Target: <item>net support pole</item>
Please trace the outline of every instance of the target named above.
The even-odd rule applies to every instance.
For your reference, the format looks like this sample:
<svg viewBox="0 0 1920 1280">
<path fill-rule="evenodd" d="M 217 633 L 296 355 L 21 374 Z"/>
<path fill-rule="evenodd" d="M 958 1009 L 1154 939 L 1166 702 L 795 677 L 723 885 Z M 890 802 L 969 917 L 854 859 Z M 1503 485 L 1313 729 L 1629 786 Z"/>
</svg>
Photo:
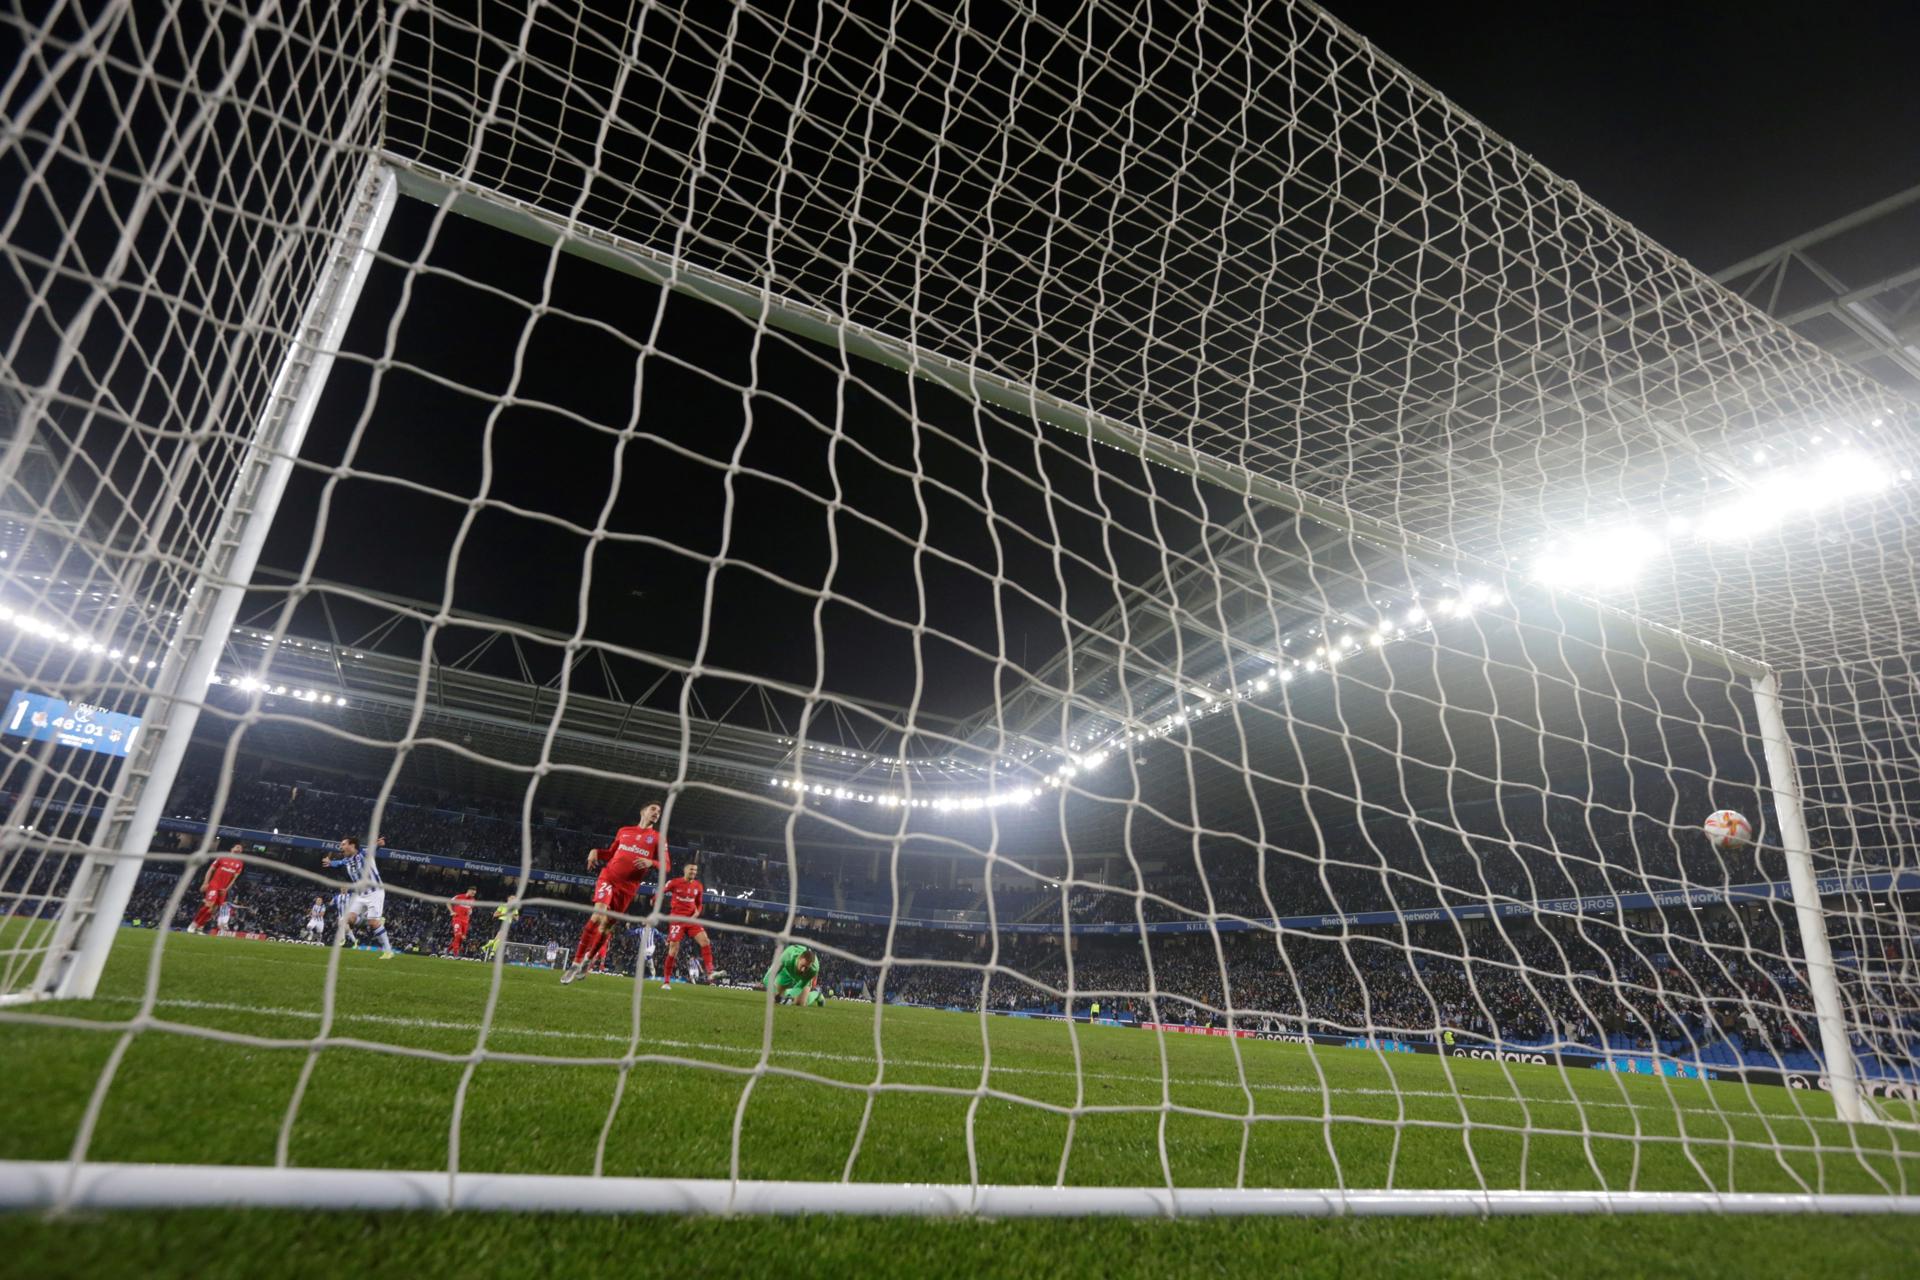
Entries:
<svg viewBox="0 0 1920 1280">
<path fill-rule="evenodd" d="M 1776 818 L 1791 885 L 1810 990 L 1814 1003 L 1830 1089 L 1839 1118 L 1852 1124 L 1865 1120 L 1853 1057 L 1842 1011 L 1837 979 L 1813 865 L 1798 776 L 1780 700 L 1777 675 L 1771 670 L 1750 676 Z"/>
<path fill-rule="evenodd" d="M 82 862 L 33 990 L 41 997 L 83 999 L 92 997 L 201 711 L 209 682 L 231 629 L 397 198 L 398 186 L 391 169 L 371 161 L 363 169 L 288 345 L 238 470 L 216 533 L 201 561 L 173 643 L 167 649 L 118 793 L 109 803 L 91 852 Z"/>
</svg>

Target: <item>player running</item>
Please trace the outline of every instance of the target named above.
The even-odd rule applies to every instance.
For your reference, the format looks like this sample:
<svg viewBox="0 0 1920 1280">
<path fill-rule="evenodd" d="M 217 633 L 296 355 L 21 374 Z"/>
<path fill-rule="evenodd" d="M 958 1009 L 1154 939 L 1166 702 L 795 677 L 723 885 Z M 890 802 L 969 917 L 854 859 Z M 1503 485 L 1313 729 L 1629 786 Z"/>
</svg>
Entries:
<svg viewBox="0 0 1920 1280">
<path fill-rule="evenodd" d="M 812 1006 L 824 1003 L 826 996 L 818 987 L 820 964 L 817 953 L 803 944 L 787 944 L 767 973 L 764 981 L 767 989 L 773 992 L 774 1004 L 789 1003 L 800 1006 Z"/>
<path fill-rule="evenodd" d="M 323 897 L 316 897 L 311 905 L 309 915 L 303 929 L 304 941 L 319 943 L 323 941 L 325 926 L 325 903 Z"/>
<path fill-rule="evenodd" d="M 344 907 L 345 928 L 349 936 L 353 936 L 354 927 L 362 918 L 367 921 L 382 949 L 381 960 L 392 959 L 395 954 L 384 925 L 384 891 L 375 856 L 363 850 L 357 838 L 347 835 L 338 842 L 339 858 L 322 858 L 322 868 L 344 866 L 353 882 Z"/>
<path fill-rule="evenodd" d="M 627 912 L 647 872 L 658 870 L 664 875 L 668 867 L 668 850 L 656 827 L 662 808 L 657 802 L 644 806 L 638 824 L 622 828 L 608 847 L 589 851 L 587 863 L 590 870 L 605 861 L 593 894 L 594 909 L 583 929 L 570 966 L 560 981 L 565 985 L 577 980 L 600 950 L 603 937 L 610 929 L 609 915 Z"/>
<path fill-rule="evenodd" d="M 450 899 L 448 906 L 452 925 L 452 938 L 449 954 L 459 958 L 468 933 L 470 918 L 478 890 L 472 887 Z"/>
<path fill-rule="evenodd" d="M 690 937 L 700 947 L 702 968 L 710 981 L 714 973 L 713 955 L 708 933 L 698 919 L 704 907 L 704 886 L 698 878 L 698 864 L 688 863 L 682 876 L 667 881 L 665 888 L 670 900 L 670 911 L 663 969 L 662 990 L 670 990 L 683 934 Z"/>
<path fill-rule="evenodd" d="M 194 935 L 202 931 L 217 911 L 223 912 L 219 926 L 224 929 L 230 913 L 226 912 L 227 897 L 233 884 L 244 870 L 245 864 L 241 857 L 243 846 L 236 842 L 227 855 L 215 859 L 203 877 L 202 904 L 186 932 Z"/>
</svg>

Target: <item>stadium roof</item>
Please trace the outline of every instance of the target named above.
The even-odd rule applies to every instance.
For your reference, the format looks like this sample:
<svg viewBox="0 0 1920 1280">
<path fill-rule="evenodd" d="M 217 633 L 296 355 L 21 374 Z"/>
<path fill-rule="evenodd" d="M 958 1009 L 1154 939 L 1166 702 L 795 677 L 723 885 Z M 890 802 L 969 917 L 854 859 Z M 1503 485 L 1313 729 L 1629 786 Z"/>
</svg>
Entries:
<svg viewBox="0 0 1920 1280">
<path fill-rule="evenodd" d="M 982 415 L 1100 442 L 1073 457 L 1106 477 L 1145 457 L 1233 500 L 1149 493 L 1145 508 L 1185 503 L 1195 537 L 1154 530 L 1167 566 L 1091 606 L 1059 590 L 1061 648 L 1030 663 L 997 652 L 993 702 L 959 717 L 722 668 L 647 649 L 334 581 L 262 586 L 226 673 L 348 698 L 343 712 L 303 702 L 258 741 L 312 719 L 357 735 L 378 768 L 395 741 L 432 739 L 411 766 L 467 790 L 537 767 L 562 685 L 568 709 L 552 735 L 557 789 L 615 808 L 687 757 L 703 781 L 751 790 L 791 770 L 798 737 L 808 783 L 895 793 L 910 782 L 884 763 L 904 755 L 914 786 L 979 787 L 993 767 L 1027 788 L 1084 754 L 1245 693 L 1286 651 L 1350 626 L 1362 645 L 1415 610 L 1477 589 L 1508 602 L 1448 631 L 1432 619 L 1351 662 L 1327 705 L 1344 726 L 1317 749 L 1298 743 L 1312 695 L 1291 689 L 1288 715 L 1206 713 L 1204 735 L 1235 722 L 1235 764 L 1323 750 L 1303 767 L 1372 789 L 1410 786 L 1393 693 L 1368 712 L 1367 682 L 1399 690 L 1412 658 L 1475 670 L 1520 645 L 1512 687 L 1598 677 L 1607 657 L 1543 658 L 1525 647 L 1535 628 L 1655 651 L 1654 666 L 1689 671 L 1663 628 L 1790 670 L 1858 663 L 1914 649 L 1916 406 L 1709 280 L 1466 116 L 1327 14 L 1301 6 L 1284 33 L 1224 12 L 1182 16 L 1168 47 L 1287 50 L 1284 86 L 1227 57 L 1201 79 L 1177 57 L 1150 75 L 1110 65 L 1094 36 L 1032 17 L 1025 32 L 1029 76 L 1014 86 L 989 65 L 956 101 L 863 99 L 871 55 L 884 46 L 903 85 L 946 39 L 991 39 L 930 8 L 909 41 L 851 14 L 815 69 L 815 124 L 875 114 L 880 132 L 792 131 L 776 17 L 685 7 L 635 33 L 511 14 L 511 31 L 427 9 L 402 13 L 381 142 L 414 194 L 577 254 L 935 379 L 977 401 Z M 745 61 L 714 100 L 703 81 L 719 40 Z M 1242 768 L 1191 783 L 1199 803 L 1231 806 Z M 641 39 L 628 76 L 555 51 L 622 50 Z M 296 646 L 260 651 L 290 597 Z M 1366 94 L 1368 146 L 1347 146 L 1355 90 Z M 655 141 L 690 127 L 704 139 L 698 162 Z M 1477 772 L 1498 746 L 1495 733 L 1447 765 Z M 1582 596 L 1653 625 L 1624 633 Z M 1415 810 L 1450 794 L 1439 780 L 1404 798 Z M 1641 561 L 1625 581 L 1593 583 L 1591 570 Z M 1189 149 L 1177 123 L 1203 119 L 1210 142 Z M 835 251 L 858 230 L 859 272 Z M 1003 192 L 1028 215 L 995 221 Z"/>
<path fill-rule="evenodd" d="M 1031 19 L 1021 29 L 1024 71 L 1016 84 L 987 64 L 958 99 L 865 100 L 871 55 L 884 47 L 902 84 L 947 41 L 992 43 L 989 19 L 920 13 L 910 40 L 850 15 L 808 66 L 813 119 L 885 118 L 886 131 L 792 130 L 779 17 L 682 11 L 644 30 L 631 79 L 547 55 L 589 41 L 621 49 L 615 32 L 499 30 L 425 12 L 402 22 L 382 139 L 421 192 L 486 193 L 460 210 L 655 275 L 738 288 L 774 323 L 853 342 L 926 372 L 946 363 L 976 392 L 1115 431 L 1114 442 L 1156 440 L 1223 467 L 1261 499 L 1308 502 L 1394 542 L 1477 563 L 1483 574 L 1524 575 L 1554 539 L 1617 541 L 1623 530 L 1650 531 L 1658 554 L 1613 601 L 1635 615 L 1786 670 L 1863 660 L 1884 651 L 1914 595 L 1914 492 L 1900 476 L 1920 464 L 1920 410 L 1730 293 L 1474 121 L 1324 12 L 1305 6 L 1265 15 L 1168 15 L 1167 47 L 1220 48 L 1203 78 L 1181 57 L 1146 75 L 1110 65 L 1096 33 Z M 1750 541 L 1727 526 L 1772 527 L 1787 505 L 1775 469 L 1849 507 Z M 475 85 L 505 85 L 494 128 L 475 134 Z M 848 279 L 835 256 L 855 207 L 863 271 Z M 704 72 L 718 46 L 742 61 L 716 100 Z M 1366 102 L 1365 145 L 1346 146 L 1352 95 Z M 1026 216 L 1003 227 L 993 216 L 1000 193 L 1017 193 Z M 1239 49 L 1272 50 L 1288 73 L 1268 78 Z M 697 157 L 653 140 L 682 131 L 703 140 Z M 709 197 L 690 207 L 679 194 L 705 182 Z"/>
<path fill-rule="evenodd" d="M 1234 514 L 1209 523 L 1158 582 L 1125 587 L 1112 607 L 1069 625 L 1069 642 L 964 719 L 839 694 L 813 701 L 802 770 L 794 770 L 807 691 L 742 672 L 685 679 L 689 661 L 619 645 L 575 645 L 563 632 L 461 610 L 423 641 L 440 605 L 337 583 L 306 583 L 299 643 L 270 666 L 276 685 L 351 695 L 349 710 L 327 721 L 375 743 L 427 738 L 408 775 L 458 791 L 496 792 L 539 764 L 568 651 L 568 711 L 553 736 L 553 793 L 571 806 L 620 810 L 687 763 L 687 777 L 733 791 L 757 790 L 786 773 L 851 795 L 1031 790 L 1089 755 L 1181 718 L 1213 714 L 1266 679 L 1337 630 L 1469 664 L 1546 620 L 1647 653 L 1668 675 L 1725 681 L 1664 641 L 1671 628 L 1791 669 L 1828 668 L 1901 647 L 1910 604 L 1910 405 L 1791 336 L 1680 263 L 1641 244 L 1643 277 L 1613 266 L 1647 312 L 1597 310 L 1544 344 L 1488 364 L 1446 393 L 1408 381 L 1380 411 L 1395 429 L 1368 440 L 1307 417 L 1293 460 L 1280 465 L 1255 431 L 1216 479 L 1270 481 Z M 1139 793 L 1159 806 L 1236 806 L 1247 769 L 1287 751 L 1302 757 L 1302 777 L 1345 777 L 1339 791 L 1402 795 L 1414 811 L 1447 804 L 1454 778 L 1389 747 L 1406 734 L 1383 692 L 1371 719 L 1350 699 L 1321 755 L 1299 743 L 1303 689 L 1293 689 L 1285 716 L 1236 716 L 1235 742 L 1215 749 L 1217 766 Z M 1650 530 L 1657 543 L 1640 575 L 1599 609 L 1542 588 L 1539 564 L 1557 532 L 1624 556 L 1623 530 Z M 1473 640 L 1443 638 L 1434 619 L 1407 629 L 1407 615 L 1472 588 L 1508 605 L 1478 612 Z M 1836 488 L 1829 509 L 1790 510 L 1786 529 L 1750 505 L 1782 498 L 1755 475 Z M 267 592 L 252 624 L 233 637 L 231 672 L 257 672 L 279 599 Z M 1493 779 L 1498 730 L 1458 749 L 1452 768 Z M 1610 666 L 1595 655 L 1583 676 L 1528 655 L 1523 676 L 1577 684 Z M 717 822 L 752 823 L 761 806 L 715 802 Z M 1393 654 L 1365 654 L 1381 690 L 1395 682 Z M 600 236 L 592 244 L 647 260 L 644 244 Z M 368 625 L 345 636 L 331 612 L 358 607 Z M 1308 463 L 1313 439 L 1343 455 L 1335 469 Z M 389 748 L 365 748 L 365 772 L 386 769 Z M 1619 633 L 1619 616 L 1641 616 L 1656 626 Z M 506 220 L 541 225 L 535 202 Z M 285 729 L 254 730 L 260 748 Z M 1714 524 L 1752 526 L 1722 538 Z M 417 175 L 417 193 L 441 179 Z"/>
</svg>

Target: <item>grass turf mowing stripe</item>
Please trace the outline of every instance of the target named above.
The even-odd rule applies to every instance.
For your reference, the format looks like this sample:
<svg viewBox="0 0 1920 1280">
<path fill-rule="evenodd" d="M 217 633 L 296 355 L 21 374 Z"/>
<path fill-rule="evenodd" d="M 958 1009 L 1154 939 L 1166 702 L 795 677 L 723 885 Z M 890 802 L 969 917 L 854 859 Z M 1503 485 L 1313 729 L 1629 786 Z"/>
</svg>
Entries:
<svg viewBox="0 0 1920 1280">
<path fill-rule="evenodd" d="M 1820 1095 L 1331 1049 L 1153 1034 L 893 1007 L 879 1009 L 883 1068 L 871 1005 L 775 1013 L 767 1074 L 755 1076 L 769 1024 L 762 998 L 685 986 L 670 994 L 597 980 L 559 991 L 552 973 L 408 958 L 392 962 L 315 948 L 128 932 L 96 1002 L 32 1006 L 0 1021 L 0 1106 L 21 1120 L 0 1138 L 0 1152 L 23 1158 L 64 1158 L 71 1148 L 75 1104 L 152 982 L 157 1007 L 188 1021 L 139 1023 L 89 1157 L 270 1164 L 282 1135 L 293 1164 L 444 1169 L 457 1133 L 461 1168 L 507 1172 L 591 1172 L 605 1132 L 606 1173 L 658 1174 L 661 1150 L 685 1176 L 725 1176 L 733 1166 L 737 1117 L 741 1176 L 872 1180 L 1136 1185 L 1385 1186 L 1887 1191 L 1909 1187 L 1918 1142 L 1823 1119 Z M 331 968 L 336 1026 L 380 1037 L 311 1039 Z M 578 1044 L 634 1051 L 589 1059 L 521 1050 Z M 296 1075 L 310 1057 L 319 1069 L 283 1136 Z M 483 1058 L 473 1054 L 490 998 L 496 1000 Z M 87 1030 L 29 1025 L 46 1012 Z M 452 1105 L 464 1075 L 471 1078 L 458 1122 Z M 394 1048 L 442 1059 L 400 1058 Z"/>
<path fill-rule="evenodd" d="M 635 1248 L 635 1223 L 618 1217 L 195 1211 L 125 1213 L 51 1219 L 35 1215 L 0 1215 L 0 1251 L 18 1274 L 61 1280 L 117 1274 L 250 1280 L 266 1271 L 295 1280 L 378 1267 L 417 1280 L 470 1277 L 487 1271 L 528 1275 L 588 1275 L 617 1256 L 626 1275 L 697 1274 L 719 1280 L 732 1276 L 893 1274 L 966 1280 L 1002 1275 L 1076 1277 L 1261 1274 L 1431 1280 L 1437 1277 L 1570 1274 L 1604 1280 L 1670 1275 L 1768 1280 L 1814 1276 L 1904 1277 L 1920 1252 L 1920 1222 L 1895 1218 L 1747 1217 L 1743 1218 L 1412 1220 L 1030 1221 L 694 1218 L 650 1221 L 647 1243 Z"/>
<path fill-rule="evenodd" d="M 1512 1095 L 1461 1090 L 1388 1089 L 1367 1087 L 1322 1088 L 1306 1085 L 1248 1081 L 1245 1087 L 1255 1091 L 1315 1095 L 1345 1095 L 1512 1101 Z M 181 998 L 154 1000 L 155 1008 L 198 1010 L 319 1021 L 323 1011 Z M 478 1033 L 481 1023 L 335 1010 L 334 1021 Z M 1158 1075 L 995 1064 L 990 1068 L 994 1074 L 1160 1083 Z M 627 1044 L 635 1039 L 625 1034 L 544 1028 L 491 1028 L 489 1037 L 525 1037 Z M 638 1043 L 673 1049 L 760 1056 L 760 1047 L 641 1036 Z M 1677 1110 L 1701 1116 L 1722 1115 L 1723 1109 L 1594 1098 L 1581 1103 L 1590 1108 L 1670 1112 Z M 821 1051 L 776 1048 L 770 1056 L 808 1060 L 855 1063 L 878 1063 L 872 1056 Z M 895 1068 L 980 1074 L 979 1067 L 968 1064 L 888 1057 L 884 1063 Z M 708 1066 L 700 1060 L 649 1054 L 639 1058 L 617 1057 L 569 1058 L 563 1061 L 573 1065 L 615 1065 L 638 1060 L 656 1060 Z M 255 1037 L 257 1042 L 290 1045 L 302 1043 L 367 1047 L 377 1044 L 358 1038 L 331 1037 L 322 1042 L 273 1037 Z M 1224 1077 L 1204 1078 L 1184 1077 L 1183 1083 L 1230 1089 L 1241 1088 L 1241 1081 Z M 122 1028 L 138 1024 L 125 1020 L 96 1023 L 77 1018 L 60 1020 L 63 1026 Z M 149 1025 L 172 1031 L 220 1031 L 161 1019 Z M 144 1005 L 138 996 L 101 997 L 103 1003 Z M 19 1021 L 50 1020 L 29 1013 Z M 497 1050 L 486 1050 L 484 1056 L 500 1056 Z"/>
</svg>

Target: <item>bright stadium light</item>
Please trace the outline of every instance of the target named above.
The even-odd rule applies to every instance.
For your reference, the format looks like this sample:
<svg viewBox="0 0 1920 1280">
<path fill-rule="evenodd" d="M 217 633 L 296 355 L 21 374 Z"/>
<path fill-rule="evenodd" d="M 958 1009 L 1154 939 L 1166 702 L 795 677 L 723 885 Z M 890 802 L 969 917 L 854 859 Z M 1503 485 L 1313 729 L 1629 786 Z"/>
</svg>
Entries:
<svg viewBox="0 0 1920 1280">
<path fill-rule="evenodd" d="M 1769 533 L 1787 521 L 1844 504 L 1850 500 L 1875 496 L 1889 489 L 1897 476 L 1880 462 L 1848 447 L 1824 456 L 1811 467 L 1794 467 L 1769 473 L 1743 493 L 1718 505 L 1704 522 L 1703 536 L 1716 542 L 1745 539 Z"/>
<path fill-rule="evenodd" d="M 1637 578 L 1648 564 L 1667 550 L 1663 540 L 1636 525 L 1595 531 L 1549 543 L 1545 552 L 1533 563 L 1533 577 L 1551 587 L 1601 591 L 1623 588 Z"/>
</svg>

